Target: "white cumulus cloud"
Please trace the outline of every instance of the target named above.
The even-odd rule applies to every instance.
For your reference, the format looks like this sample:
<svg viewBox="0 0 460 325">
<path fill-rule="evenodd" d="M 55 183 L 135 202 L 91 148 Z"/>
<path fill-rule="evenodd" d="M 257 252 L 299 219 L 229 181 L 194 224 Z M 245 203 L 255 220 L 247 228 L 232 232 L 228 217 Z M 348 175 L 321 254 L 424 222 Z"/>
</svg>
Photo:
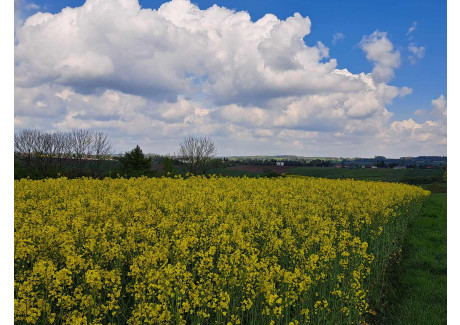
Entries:
<svg viewBox="0 0 460 325">
<path fill-rule="evenodd" d="M 433 107 L 430 113 L 439 119 L 443 119 L 443 120 L 447 119 L 447 102 L 444 96 L 444 95 L 441 94 L 437 99 L 432 100 L 432 107 Z"/>
<path fill-rule="evenodd" d="M 400 140 L 392 137 L 380 140 L 392 130 L 397 133 L 398 127 L 391 124 L 393 115 L 387 108 L 395 98 L 409 95 L 412 90 L 407 87 L 399 88 L 388 84 L 400 62 L 400 56 L 385 33 L 377 31 L 363 38 L 360 44 L 368 59 L 375 63 L 372 73 L 352 73 L 345 69 L 337 69 L 337 60 L 330 57 L 329 49 L 321 42 L 309 47 L 303 40 L 310 35 L 312 21 L 306 16 L 296 13 L 284 20 L 268 13 L 255 22 L 247 12 L 230 10 L 216 5 L 204 10 L 187 0 L 172 0 L 161 5 L 158 10 L 142 9 L 137 0 L 87 0 L 82 7 L 66 8 L 55 14 L 39 12 L 29 17 L 16 30 L 15 61 L 15 128 L 36 127 L 49 130 L 85 127 L 105 131 L 113 139 L 114 147 L 121 151 L 143 142 L 146 152 L 172 153 L 185 135 L 210 136 L 215 138 L 222 154 L 278 153 L 340 155 L 373 155 L 376 143 L 385 147 L 378 150 L 395 150 Z M 261 145 L 270 143 L 270 150 Z"/>
<path fill-rule="evenodd" d="M 413 151 L 420 151 L 424 150 L 429 154 L 437 154 L 434 148 L 439 147 L 444 147 L 447 142 L 447 103 L 444 95 L 440 95 L 438 98 L 431 101 L 432 105 L 432 109 L 430 112 L 433 118 L 420 123 L 415 122 L 414 120 L 410 118 L 402 121 L 395 121 L 390 124 L 390 128 L 385 132 L 381 134 L 382 142 L 391 142 L 392 139 L 399 138 L 403 139 L 399 146 L 408 152 Z M 419 116 L 424 116 L 426 112 L 423 108 L 414 112 L 414 115 Z M 447 154 L 445 148 L 443 154 Z"/>
<path fill-rule="evenodd" d="M 400 66 L 400 51 L 394 50 L 392 42 L 387 37 L 387 33 L 376 30 L 370 36 L 364 36 L 359 44 L 360 46 L 366 54 L 367 59 L 374 62 L 374 67 L 372 72 L 375 80 L 378 82 L 387 82 L 393 78 L 394 74 L 394 70 Z"/>
</svg>

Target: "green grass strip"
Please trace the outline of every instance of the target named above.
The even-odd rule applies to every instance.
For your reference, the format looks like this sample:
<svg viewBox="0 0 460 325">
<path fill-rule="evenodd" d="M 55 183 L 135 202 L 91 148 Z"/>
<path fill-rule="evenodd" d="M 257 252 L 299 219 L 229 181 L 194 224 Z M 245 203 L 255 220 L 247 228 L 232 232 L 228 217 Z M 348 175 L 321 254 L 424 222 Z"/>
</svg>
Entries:
<svg viewBox="0 0 460 325">
<path fill-rule="evenodd" d="M 447 193 L 435 193 L 426 201 L 422 211 L 422 215 L 411 222 L 403 246 L 399 262 L 393 265 L 389 277 L 386 297 L 384 305 L 375 307 L 377 315 L 368 321 L 372 324 L 413 325 L 434 325 L 447 323 Z"/>
</svg>

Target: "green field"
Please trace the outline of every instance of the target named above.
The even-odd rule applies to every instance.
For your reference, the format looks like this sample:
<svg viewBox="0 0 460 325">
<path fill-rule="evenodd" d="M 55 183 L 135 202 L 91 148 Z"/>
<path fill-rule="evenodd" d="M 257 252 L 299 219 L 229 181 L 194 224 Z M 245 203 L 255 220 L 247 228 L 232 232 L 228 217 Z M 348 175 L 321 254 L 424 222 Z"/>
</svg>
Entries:
<svg viewBox="0 0 460 325">
<path fill-rule="evenodd" d="M 386 168 L 373 169 L 369 168 L 360 168 L 354 169 L 326 167 L 297 167 L 286 172 L 286 175 L 308 176 L 313 177 L 335 179 L 352 178 L 358 180 L 382 181 L 393 182 L 402 182 L 412 184 L 428 184 L 436 182 L 443 182 L 444 169 L 410 169 L 402 170 Z M 245 176 L 249 177 L 264 176 L 264 174 L 260 173 L 245 171 L 231 170 L 224 167 L 211 169 L 209 174 L 215 174 L 225 176 L 241 177 Z"/>
<path fill-rule="evenodd" d="M 299 167 L 291 170 L 286 174 L 291 175 L 297 175 L 335 179 L 342 178 L 353 178 L 357 180 L 387 181 L 396 182 L 401 181 L 405 178 L 433 178 L 433 180 L 437 178 L 441 180 L 445 170 L 441 169 L 408 169 L 402 170 L 386 168 L 373 169 L 371 168 L 361 168 L 353 169 L 326 167 Z"/>
<path fill-rule="evenodd" d="M 434 325 L 447 323 L 447 193 L 433 193 L 425 204 L 422 215 L 411 223 L 403 245 L 399 263 L 395 263 L 389 276 L 386 300 L 383 306 L 376 307 L 377 311 L 375 318 L 371 323 L 377 324 L 414 325 Z"/>
</svg>

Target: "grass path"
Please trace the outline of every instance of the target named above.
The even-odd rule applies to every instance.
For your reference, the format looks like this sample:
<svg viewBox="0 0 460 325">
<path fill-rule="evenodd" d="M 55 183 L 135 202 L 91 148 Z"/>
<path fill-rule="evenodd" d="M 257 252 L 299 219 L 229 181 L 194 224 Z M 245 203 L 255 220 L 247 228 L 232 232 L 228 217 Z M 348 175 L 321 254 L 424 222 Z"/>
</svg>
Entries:
<svg viewBox="0 0 460 325">
<path fill-rule="evenodd" d="M 407 325 L 411 324 L 418 325 L 447 324 L 447 193 L 434 193 L 426 202 L 422 215 L 409 226 L 408 233 L 403 245 L 400 263 L 394 265 L 390 276 L 386 300 L 386 306 L 382 306 L 383 311 L 375 317 L 375 324 Z"/>
</svg>

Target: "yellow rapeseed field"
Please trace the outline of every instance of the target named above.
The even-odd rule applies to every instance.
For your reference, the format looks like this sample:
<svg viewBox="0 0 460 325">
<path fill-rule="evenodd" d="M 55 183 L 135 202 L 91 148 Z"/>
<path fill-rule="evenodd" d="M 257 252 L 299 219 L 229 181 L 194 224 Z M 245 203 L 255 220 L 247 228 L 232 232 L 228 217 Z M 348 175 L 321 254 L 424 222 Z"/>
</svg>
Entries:
<svg viewBox="0 0 460 325">
<path fill-rule="evenodd" d="M 79 179 L 15 180 L 15 279 L 14 283 L 15 321 L 19 324 L 232 324 L 359 324 L 369 309 L 369 302 L 378 291 L 378 284 L 390 257 L 398 249 L 398 242 L 409 220 L 417 215 L 421 204 L 429 193 L 417 187 L 400 184 L 306 178 L 283 178 L 175 177 L 177 178 Z"/>
</svg>

